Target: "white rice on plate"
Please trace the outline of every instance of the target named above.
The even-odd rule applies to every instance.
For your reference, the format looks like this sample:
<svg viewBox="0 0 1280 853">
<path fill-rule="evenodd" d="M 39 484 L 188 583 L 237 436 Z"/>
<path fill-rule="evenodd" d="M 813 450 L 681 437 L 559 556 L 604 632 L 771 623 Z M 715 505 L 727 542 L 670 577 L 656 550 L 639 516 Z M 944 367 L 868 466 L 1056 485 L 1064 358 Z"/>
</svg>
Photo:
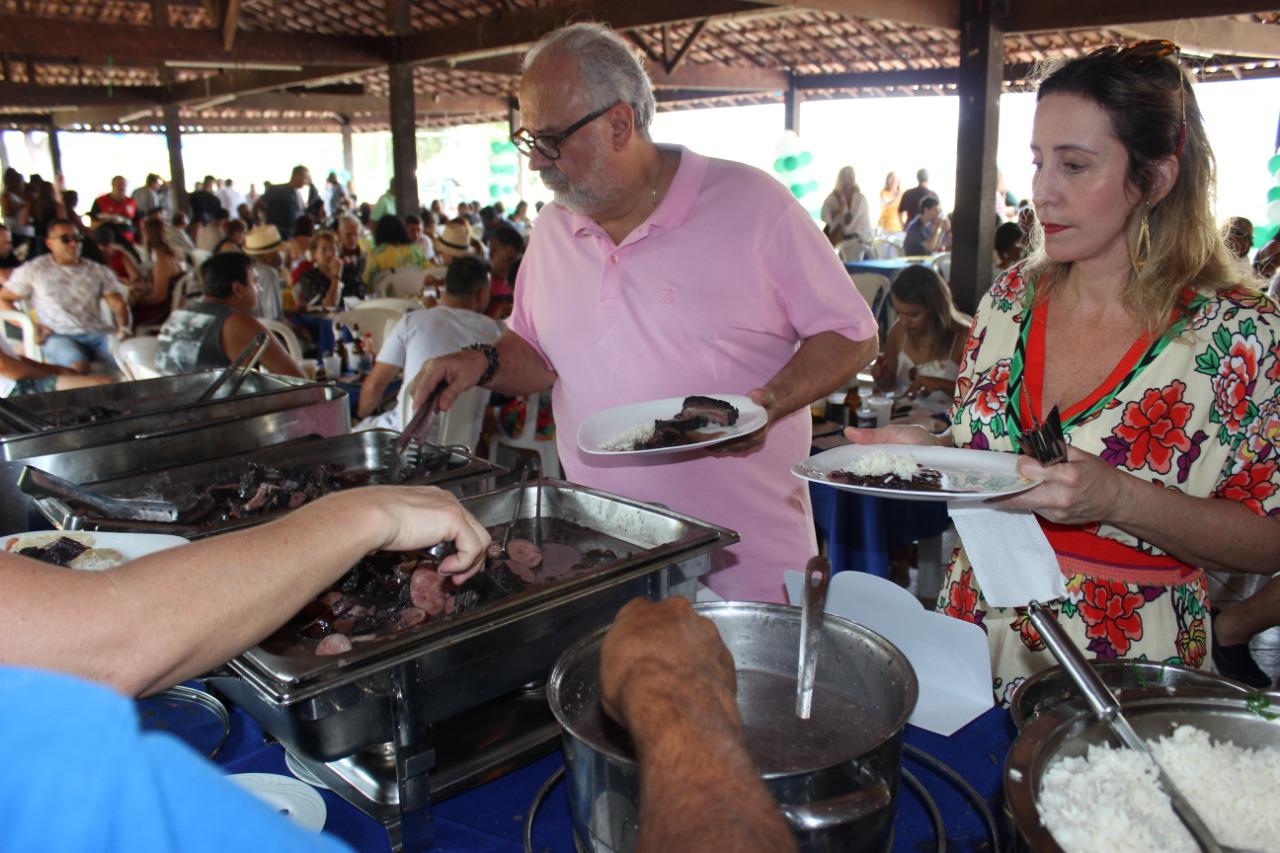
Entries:
<svg viewBox="0 0 1280 853">
<path fill-rule="evenodd" d="M 654 424 L 650 423 L 637 426 L 627 430 L 611 439 L 600 444 L 600 449 L 611 451 L 627 451 L 634 450 L 638 444 L 650 438 L 654 432 Z"/>
<path fill-rule="evenodd" d="M 1099 853 L 1115 851 L 1159 851 L 1196 853 L 1199 848 L 1174 813 L 1169 799 L 1158 786 L 1156 770 L 1148 758 L 1130 749 L 1091 745 L 1086 757 L 1067 757 L 1056 762 L 1043 776 L 1038 799 L 1040 818 L 1066 853 Z M 1148 741 L 1148 746 L 1175 785 L 1188 799 L 1221 845 L 1280 853 L 1280 748 L 1246 749 L 1227 742 L 1212 742 L 1208 733 L 1191 725 L 1180 725 L 1171 735 Z"/>
<path fill-rule="evenodd" d="M 857 457 L 847 470 L 861 476 L 880 476 L 892 474 L 904 479 L 910 479 L 921 469 L 914 455 L 907 453 L 891 453 L 884 451 L 874 451 L 868 454 Z"/>
</svg>

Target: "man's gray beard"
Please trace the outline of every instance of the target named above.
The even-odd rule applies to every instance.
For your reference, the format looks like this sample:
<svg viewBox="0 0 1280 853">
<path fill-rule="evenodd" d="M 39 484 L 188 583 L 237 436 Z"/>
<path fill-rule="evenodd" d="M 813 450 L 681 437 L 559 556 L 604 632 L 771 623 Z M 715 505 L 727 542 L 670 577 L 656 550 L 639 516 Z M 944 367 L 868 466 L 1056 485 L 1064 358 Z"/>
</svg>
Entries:
<svg viewBox="0 0 1280 853">
<path fill-rule="evenodd" d="M 545 170 L 542 179 L 544 184 L 554 192 L 554 202 L 577 214 L 590 217 L 597 213 L 605 211 L 617 204 L 624 192 L 619 187 L 608 187 L 597 191 L 574 186 L 557 170 L 553 171 L 556 176 L 553 181 L 546 181 Z M 592 178 L 598 177 L 592 173 Z"/>
</svg>

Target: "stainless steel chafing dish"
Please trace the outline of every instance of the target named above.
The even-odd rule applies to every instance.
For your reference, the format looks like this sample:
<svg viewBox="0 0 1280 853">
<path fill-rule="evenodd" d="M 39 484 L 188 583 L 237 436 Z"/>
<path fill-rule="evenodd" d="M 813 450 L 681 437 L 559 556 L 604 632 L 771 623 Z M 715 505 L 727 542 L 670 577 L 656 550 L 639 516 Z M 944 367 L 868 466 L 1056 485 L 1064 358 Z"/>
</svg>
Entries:
<svg viewBox="0 0 1280 853">
<path fill-rule="evenodd" d="M 336 657 L 282 657 L 257 647 L 229 662 L 230 675 L 215 675 L 210 683 L 243 708 L 336 792 L 386 825 L 393 849 L 425 849 L 431 838 L 429 804 L 554 748 L 560 730 L 547 707 L 541 684 L 564 647 L 611 622 L 618 609 L 632 597 L 692 596 L 696 579 L 711 569 L 711 552 L 738 541 L 737 533 L 661 508 L 552 479 L 465 499 L 462 503 L 489 528 L 505 525 L 522 496 L 520 518 L 533 519 L 539 488 L 543 519 L 560 519 L 589 529 L 591 534 L 573 543 L 582 550 L 605 545 L 628 554 L 545 587 L 535 587 L 454 617 L 431 620 L 401 635 Z"/>
<path fill-rule="evenodd" d="M 270 375 L 249 376 L 237 396 L 195 405 L 189 403 L 212 381 L 215 371 L 101 387 L 123 389 L 143 401 L 168 394 L 170 401 L 188 401 L 179 405 L 84 424 L 0 437 L 0 524 L 11 530 L 25 529 L 31 502 L 15 486 L 22 467 L 28 464 L 74 482 L 85 483 L 168 467 L 178 461 L 187 462 L 206 460 L 307 436 L 334 436 L 350 431 L 350 415 L 345 392 L 335 386 Z M 78 391 L 28 396 L 25 401 L 82 392 Z"/>
<path fill-rule="evenodd" d="M 342 465 L 346 472 L 373 472 L 372 483 L 391 482 L 418 485 L 438 485 L 462 496 L 478 494 L 493 487 L 493 479 L 507 470 L 479 458 L 462 447 L 439 448 L 427 444 L 416 451 L 423 461 L 406 480 L 395 476 L 399 458 L 393 446 L 400 433 L 389 430 L 370 430 L 322 438 L 301 439 L 230 456 L 92 483 L 92 489 L 110 497 L 147 497 L 172 501 L 181 508 L 213 485 L 237 481 L 250 463 L 285 466 L 327 463 Z M 192 539 L 264 523 L 284 513 L 267 513 L 215 524 L 164 523 L 101 518 L 55 498 L 37 499 L 36 506 L 56 528 L 71 530 L 103 530 L 127 532 L 172 533 Z"/>
</svg>

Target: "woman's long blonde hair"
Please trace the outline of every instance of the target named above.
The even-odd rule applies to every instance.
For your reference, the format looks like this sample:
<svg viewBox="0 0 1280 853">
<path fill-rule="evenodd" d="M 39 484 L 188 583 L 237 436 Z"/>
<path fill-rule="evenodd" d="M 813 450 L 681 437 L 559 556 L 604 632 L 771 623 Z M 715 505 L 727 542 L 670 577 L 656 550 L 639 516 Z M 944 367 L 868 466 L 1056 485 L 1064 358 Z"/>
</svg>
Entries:
<svg viewBox="0 0 1280 853">
<path fill-rule="evenodd" d="M 1230 256 L 1215 223 L 1211 208 L 1215 186 L 1215 162 L 1191 82 L 1177 61 L 1115 46 L 1097 49 L 1086 56 L 1050 66 L 1044 73 L 1036 99 L 1052 94 L 1071 94 L 1093 101 L 1109 115 L 1113 131 L 1128 153 L 1126 180 L 1142 197 L 1126 225 L 1131 257 L 1136 253 L 1142 214 L 1148 214 L 1150 241 L 1144 263 L 1133 267 L 1121 298 L 1133 317 L 1151 334 L 1165 334 L 1185 308 L 1179 297 L 1188 288 L 1202 292 L 1257 287 L 1254 278 Z M 1044 251 L 1043 230 L 1038 221 L 1029 236 L 1031 251 L 1025 274 L 1036 283 L 1036 300 L 1044 298 L 1065 280 L 1070 265 L 1053 261 Z M 1149 206 L 1146 201 L 1154 184 L 1157 161 L 1170 157 L 1178 159 L 1178 177 L 1165 197 Z"/>
</svg>

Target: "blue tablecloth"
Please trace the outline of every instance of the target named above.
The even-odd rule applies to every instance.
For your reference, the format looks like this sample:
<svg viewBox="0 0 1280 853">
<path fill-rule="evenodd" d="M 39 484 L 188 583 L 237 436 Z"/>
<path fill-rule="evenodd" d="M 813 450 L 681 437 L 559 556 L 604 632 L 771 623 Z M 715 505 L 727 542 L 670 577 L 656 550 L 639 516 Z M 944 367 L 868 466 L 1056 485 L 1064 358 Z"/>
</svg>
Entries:
<svg viewBox="0 0 1280 853">
<path fill-rule="evenodd" d="M 477 788 L 433 806 L 436 851 L 521 851 L 524 816 L 539 786 L 563 763 L 562 754 L 558 752 Z M 904 740 L 950 766 L 969 782 L 987 801 L 997 819 L 1000 813 L 1002 767 L 1015 732 L 1009 713 L 995 707 L 949 738 L 908 726 Z M 963 850 L 989 849 L 983 822 L 961 794 L 926 768 L 907 758 L 903 764 L 924 784 L 943 816 L 950 847 Z M 232 710 L 232 734 L 217 763 L 229 773 L 263 772 L 289 775 L 280 745 L 264 743 L 260 727 L 239 708 Z M 386 834 L 379 824 L 328 790 L 320 792 L 328 809 L 325 830 L 360 851 L 387 851 Z M 534 849 L 568 853 L 574 850 L 564 785 L 560 783 L 551 791 L 535 822 Z M 905 785 L 901 791 L 895 825 L 894 851 L 932 849 L 933 830 L 922 805 Z"/>
<path fill-rule="evenodd" d="M 818 483 L 809 483 L 814 516 L 819 535 L 826 540 L 833 573 L 848 570 L 862 571 L 886 578 L 889 573 L 889 550 L 939 535 L 947 528 L 949 521 L 945 503 L 895 500 L 861 495 Z"/>
<path fill-rule="evenodd" d="M 891 282 L 902 269 L 917 263 L 928 263 L 928 258 L 914 258 L 899 257 L 895 258 L 873 259 L 845 262 L 845 268 L 850 274 L 859 273 L 876 273 L 886 276 Z"/>
</svg>

